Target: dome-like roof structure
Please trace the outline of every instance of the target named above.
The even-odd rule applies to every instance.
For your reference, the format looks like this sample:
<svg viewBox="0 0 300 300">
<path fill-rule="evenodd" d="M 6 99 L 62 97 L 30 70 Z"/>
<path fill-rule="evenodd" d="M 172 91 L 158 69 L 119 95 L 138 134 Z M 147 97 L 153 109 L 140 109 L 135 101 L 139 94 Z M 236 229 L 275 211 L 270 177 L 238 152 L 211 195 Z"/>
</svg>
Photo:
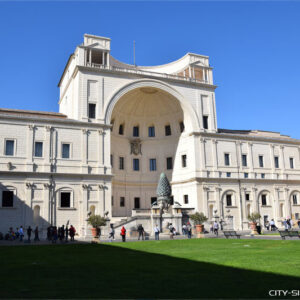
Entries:
<svg viewBox="0 0 300 300">
<path fill-rule="evenodd" d="M 165 173 L 161 173 L 157 188 L 157 196 L 160 197 L 170 197 L 171 195 L 171 187 L 168 179 Z"/>
</svg>

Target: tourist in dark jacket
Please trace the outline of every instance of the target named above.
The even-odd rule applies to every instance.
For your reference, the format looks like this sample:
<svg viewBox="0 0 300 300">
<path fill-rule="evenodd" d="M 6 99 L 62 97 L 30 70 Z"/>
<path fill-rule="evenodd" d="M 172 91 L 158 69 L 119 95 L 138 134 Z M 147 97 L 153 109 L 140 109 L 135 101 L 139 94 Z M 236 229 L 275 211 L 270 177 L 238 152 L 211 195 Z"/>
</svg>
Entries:
<svg viewBox="0 0 300 300">
<path fill-rule="evenodd" d="M 35 234 L 34 240 L 35 242 L 40 241 L 39 236 L 39 232 L 38 227 L 37 225 L 34 231 L 34 236 Z"/>
<path fill-rule="evenodd" d="M 32 241 L 31 240 L 32 227 L 31 229 L 30 225 L 27 229 L 28 242 Z"/>
<path fill-rule="evenodd" d="M 143 241 L 144 239 L 144 229 L 142 225 L 140 224 L 138 227 L 138 232 L 139 234 L 138 239 L 139 241 L 141 236 Z"/>
</svg>

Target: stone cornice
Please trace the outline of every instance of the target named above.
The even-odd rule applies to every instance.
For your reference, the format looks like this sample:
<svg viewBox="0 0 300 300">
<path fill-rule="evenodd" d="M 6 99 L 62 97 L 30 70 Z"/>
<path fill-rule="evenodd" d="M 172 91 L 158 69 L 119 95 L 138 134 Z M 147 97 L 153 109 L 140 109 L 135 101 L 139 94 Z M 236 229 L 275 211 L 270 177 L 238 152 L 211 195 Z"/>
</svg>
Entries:
<svg viewBox="0 0 300 300">
<path fill-rule="evenodd" d="M 84 128 L 83 127 L 92 129 L 92 128 L 96 129 L 103 128 L 109 129 L 113 126 L 105 124 L 99 123 L 92 123 L 86 122 L 70 119 L 66 119 L 44 118 L 36 118 L 34 121 L 34 126 L 45 126 L 45 124 L 50 125 L 56 124 L 61 125 L 70 125 L 74 126 L 74 125 L 80 128 Z M 0 114 L 0 121 L 5 119 L 8 120 L 20 121 L 26 123 L 30 123 L 27 125 L 32 125 L 32 117 L 22 116 L 16 115 Z"/>
<path fill-rule="evenodd" d="M 249 135 L 233 134 L 216 133 L 198 132 L 193 132 L 189 135 L 192 135 L 209 138 L 214 138 L 239 140 L 248 141 L 257 141 L 270 143 L 285 144 L 289 144 L 300 145 L 300 140 L 291 138 L 284 138 L 264 137 L 263 136 L 257 137 Z"/>
</svg>

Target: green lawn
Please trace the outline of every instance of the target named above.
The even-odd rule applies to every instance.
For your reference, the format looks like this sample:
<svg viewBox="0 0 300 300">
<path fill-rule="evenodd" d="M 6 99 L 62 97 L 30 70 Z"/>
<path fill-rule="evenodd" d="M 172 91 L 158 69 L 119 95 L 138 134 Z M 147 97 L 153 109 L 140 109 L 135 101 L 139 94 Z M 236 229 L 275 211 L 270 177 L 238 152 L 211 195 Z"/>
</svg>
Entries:
<svg viewBox="0 0 300 300">
<path fill-rule="evenodd" d="M 86 244 L 35 246 L 18 246 L 0 247 L 1 270 L 0 298 L 157 298 L 267 298 L 269 289 L 300 289 L 300 262 L 299 253 L 300 241 L 286 241 L 219 239 L 195 239 L 191 240 L 157 241 L 102 244 L 98 245 Z"/>
</svg>

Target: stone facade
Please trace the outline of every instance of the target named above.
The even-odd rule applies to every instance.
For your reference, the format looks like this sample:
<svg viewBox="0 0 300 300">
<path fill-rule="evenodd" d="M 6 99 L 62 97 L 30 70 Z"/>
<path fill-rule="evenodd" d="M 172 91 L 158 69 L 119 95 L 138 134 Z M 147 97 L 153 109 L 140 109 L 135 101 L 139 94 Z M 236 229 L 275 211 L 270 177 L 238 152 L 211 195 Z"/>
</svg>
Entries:
<svg viewBox="0 0 300 300">
<path fill-rule="evenodd" d="M 2 191 L 14 191 L 14 207 L 0 207 L 1 231 L 6 231 L 9 226 L 40 224 L 43 228 L 51 224 L 60 225 L 68 221 L 77 227 L 81 235 L 87 235 L 86 215 L 89 211 L 102 215 L 107 211 L 112 223 L 125 222 L 128 227 L 139 218 L 146 220 L 156 196 L 156 188 L 160 173 L 164 171 L 172 185 L 173 202 L 181 206 L 184 217 L 195 211 L 203 211 L 212 222 L 216 215 L 223 220 L 232 220 L 234 229 L 248 229 L 247 215 L 257 210 L 262 216 L 262 221 L 273 218 L 279 226 L 282 219 L 288 217 L 298 220 L 300 212 L 300 141 L 275 132 L 231 130 L 218 129 L 215 102 L 215 88 L 208 56 L 189 53 L 177 61 L 161 66 L 148 67 L 128 65 L 118 61 L 110 55 L 110 39 L 85 34 L 83 44 L 77 47 L 69 59 L 59 82 L 60 93 L 59 106 L 60 114 L 6 110 L 0 110 L 0 149 L 1 153 L 0 180 Z M 35 157 L 36 141 L 43 144 L 42 157 Z M 13 147 L 6 140 L 13 141 L 14 154 L 6 155 L 6 147 Z M 70 207 L 61 207 L 61 196 L 66 202 Z M 69 152 L 69 157 L 62 157 L 63 150 Z"/>
</svg>

